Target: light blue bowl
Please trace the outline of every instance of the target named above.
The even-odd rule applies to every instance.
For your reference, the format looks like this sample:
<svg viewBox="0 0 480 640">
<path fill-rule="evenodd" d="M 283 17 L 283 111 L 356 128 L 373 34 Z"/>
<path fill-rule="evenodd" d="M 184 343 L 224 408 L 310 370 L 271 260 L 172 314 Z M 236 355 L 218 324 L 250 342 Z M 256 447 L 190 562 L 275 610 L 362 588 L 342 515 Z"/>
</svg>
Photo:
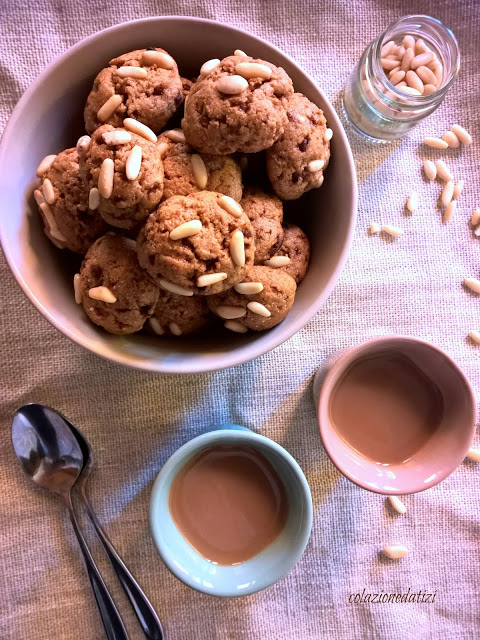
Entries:
<svg viewBox="0 0 480 640">
<path fill-rule="evenodd" d="M 150 507 L 150 523 L 152 535 L 159 554 L 170 571 L 187 586 L 207 594 L 224 597 L 242 596 L 249 595 L 272 585 L 286 575 L 295 565 L 301 556 L 309 539 L 312 523 L 312 501 L 309 485 L 299 465 L 289 453 L 275 442 L 238 425 L 222 425 L 214 430 L 192 439 L 175 452 L 163 466 L 153 486 Z M 247 561 L 234 566 L 221 566 L 213 564 L 202 557 L 190 546 L 174 524 L 168 506 L 170 488 L 174 478 L 183 466 L 202 449 L 219 444 L 232 444 L 253 446 L 266 456 L 278 473 L 286 488 L 289 506 L 288 518 L 283 530 L 276 540 L 260 553 Z"/>
</svg>

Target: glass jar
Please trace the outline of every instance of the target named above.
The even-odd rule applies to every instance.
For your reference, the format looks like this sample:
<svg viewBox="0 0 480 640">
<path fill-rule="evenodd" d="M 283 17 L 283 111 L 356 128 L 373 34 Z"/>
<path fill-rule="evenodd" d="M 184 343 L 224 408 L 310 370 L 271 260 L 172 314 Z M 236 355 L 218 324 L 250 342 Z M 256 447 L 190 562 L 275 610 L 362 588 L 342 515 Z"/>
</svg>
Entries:
<svg viewBox="0 0 480 640">
<path fill-rule="evenodd" d="M 401 138 L 421 120 L 437 109 L 452 86 L 459 70 L 460 58 L 457 40 L 452 32 L 441 21 L 425 15 L 411 15 L 394 22 L 375 40 L 365 49 L 358 64 L 348 80 L 344 91 L 343 102 L 346 116 L 357 131 L 378 142 Z M 382 67 L 382 48 L 392 40 L 397 47 L 401 46 L 406 35 L 422 40 L 426 46 L 423 51 L 433 51 L 441 65 L 438 72 L 441 76 L 438 88 L 427 95 L 409 95 L 393 84 Z"/>
</svg>

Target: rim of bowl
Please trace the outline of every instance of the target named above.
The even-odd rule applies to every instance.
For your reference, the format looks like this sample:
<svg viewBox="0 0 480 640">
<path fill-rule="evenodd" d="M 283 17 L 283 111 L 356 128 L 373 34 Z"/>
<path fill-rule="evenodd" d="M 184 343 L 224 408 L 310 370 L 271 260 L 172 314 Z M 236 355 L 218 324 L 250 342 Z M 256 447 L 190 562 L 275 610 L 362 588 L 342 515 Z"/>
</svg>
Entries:
<svg viewBox="0 0 480 640">
<path fill-rule="evenodd" d="M 331 366 L 326 374 L 321 386 L 317 409 L 317 421 L 321 440 L 328 457 L 342 475 L 359 487 L 370 492 L 385 495 L 409 495 L 422 492 L 433 487 L 441 482 L 454 472 L 465 457 L 457 458 L 453 467 L 448 471 L 439 473 L 437 478 L 429 484 L 418 489 L 406 491 L 401 489 L 393 490 L 373 489 L 352 476 L 348 469 L 341 464 L 329 447 L 324 437 L 324 433 L 328 428 L 321 419 L 321 414 L 327 415 L 328 411 L 328 405 L 331 395 L 332 378 L 337 377 L 339 369 L 343 371 L 345 362 L 352 358 L 353 354 L 357 353 L 353 361 L 357 359 L 365 348 L 372 344 L 379 344 L 389 341 L 396 341 L 400 342 L 407 341 L 422 345 L 433 350 L 443 357 L 461 378 L 468 396 L 472 411 L 472 423 L 470 427 L 470 443 L 475 435 L 476 401 L 473 389 L 467 377 L 456 362 L 441 348 L 425 340 L 409 336 L 387 335 L 370 339 L 344 350 L 339 357 Z"/>
<path fill-rule="evenodd" d="M 239 28 L 213 20 L 189 16 L 173 15 L 137 19 L 116 24 L 88 36 L 73 45 L 47 65 L 29 86 L 13 109 L 0 140 L 0 167 L 5 160 L 6 148 L 16 129 L 20 111 L 46 77 L 52 74 L 73 53 L 89 48 L 104 35 L 127 26 L 156 22 L 163 25 L 172 22 L 205 23 L 234 32 L 240 36 L 248 36 L 262 45 L 267 45 L 284 58 L 302 75 L 312 82 L 324 101 L 331 107 L 335 134 L 341 137 L 346 153 L 345 159 L 352 179 L 352 212 L 347 230 L 346 239 L 335 268 L 321 294 L 312 301 L 295 321 L 266 344 L 260 338 L 250 341 L 219 357 L 219 362 L 200 363 L 197 359 L 193 365 L 166 364 L 161 358 L 126 360 L 125 356 L 110 347 L 108 354 L 90 346 L 88 338 L 73 331 L 61 322 L 46 308 L 42 305 L 23 278 L 12 257 L 3 236 L 3 230 L 0 217 L 0 245 L 9 267 L 17 282 L 27 298 L 46 320 L 65 336 L 88 351 L 109 361 L 139 370 L 161 373 L 176 374 L 202 373 L 221 370 L 249 362 L 278 347 L 305 326 L 323 305 L 331 293 L 338 280 L 349 253 L 353 239 L 357 215 L 358 197 L 358 186 L 355 165 L 349 142 L 338 115 L 330 101 L 314 79 L 287 54 L 267 40 Z M 256 343 L 259 345 L 252 354 L 248 352 L 248 347 Z"/>
<path fill-rule="evenodd" d="M 150 532 L 156 549 L 164 564 L 172 574 L 185 585 L 197 591 L 216 597 L 239 597 L 251 595 L 259 591 L 266 589 L 285 577 L 296 565 L 302 556 L 310 538 L 313 521 L 313 503 L 310 486 L 304 473 L 297 461 L 284 447 L 269 438 L 244 427 L 240 429 L 229 428 L 225 427 L 199 435 L 189 440 L 176 450 L 167 460 L 158 473 L 152 486 L 149 507 L 149 520 Z M 185 574 L 180 574 L 171 560 L 171 554 L 166 553 L 155 532 L 157 527 L 154 523 L 155 504 L 166 475 L 172 471 L 176 476 L 186 463 L 185 458 L 193 447 L 193 456 L 218 435 L 225 436 L 234 440 L 249 442 L 256 441 L 262 443 L 280 455 L 289 465 L 293 469 L 304 494 L 306 510 L 305 515 L 305 524 L 302 530 L 302 534 L 293 552 L 289 555 L 285 570 L 275 580 L 266 580 L 252 588 L 248 588 L 239 593 L 235 590 L 218 593 L 208 590 Z M 169 513 L 165 517 L 171 518 Z"/>
</svg>

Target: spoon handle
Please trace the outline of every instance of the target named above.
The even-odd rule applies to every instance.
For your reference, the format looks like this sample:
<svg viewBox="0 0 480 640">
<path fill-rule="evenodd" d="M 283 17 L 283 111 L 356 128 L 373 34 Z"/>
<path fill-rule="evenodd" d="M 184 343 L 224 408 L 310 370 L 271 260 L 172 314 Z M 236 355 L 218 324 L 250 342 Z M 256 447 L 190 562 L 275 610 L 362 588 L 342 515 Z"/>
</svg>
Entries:
<svg viewBox="0 0 480 640">
<path fill-rule="evenodd" d="M 69 496 L 65 498 L 71 522 L 77 538 L 83 557 L 90 582 L 99 610 L 108 640 L 129 640 L 128 635 L 122 620 L 114 602 L 101 576 L 77 522 Z"/>
<path fill-rule="evenodd" d="M 115 549 L 101 525 L 87 498 L 86 493 L 82 490 L 80 494 L 88 516 L 98 536 L 124 590 L 131 603 L 144 632 L 145 636 L 148 640 L 165 640 L 165 634 L 161 623 L 152 605 L 143 591 Z"/>
</svg>

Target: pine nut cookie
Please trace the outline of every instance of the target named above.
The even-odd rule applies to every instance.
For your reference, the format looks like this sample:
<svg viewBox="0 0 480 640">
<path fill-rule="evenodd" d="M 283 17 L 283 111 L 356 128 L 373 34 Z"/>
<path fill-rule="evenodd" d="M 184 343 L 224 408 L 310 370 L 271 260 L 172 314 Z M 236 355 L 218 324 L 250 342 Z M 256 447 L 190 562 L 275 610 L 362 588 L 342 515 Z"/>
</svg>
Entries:
<svg viewBox="0 0 480 640">
<path fill-rule="evenodd" d="M 134 118 L 157 132 L 162 129 L 184 100 L 184 91 L 176 63 L 170 55 L 161 48 L 149 50 L 143 49 L 130 52 L 110 60 L 108 67 L 104 68 L 96 77 L 86 103 L 84 114 L 86 131 L 90 134 L 103 124 L 107 123 L 120 128 L 125 118 Z"/>
<path fill-rule="evenodd" d="M 262 285 L 262 290 L 257 293 L 251 294 L 239 293 L 237 289 L 241 290 L 239 284 L 234 288 L 220 294 L 207 297 L 208 305 L 214 314 L 228 321 L 234 319 L 236 323 L 256 331 L 262 331 L 274 327 L 284 319 L 293 306 L 296 289 L 295 281 L 291 276 L 283 271 L 263 266 L 253 266 L 248 269 L 246 275 L 241 284 L 252 283 L 258 283 Z"/>
<path fill-rule="evenodd" d="M 138 252 L 140 264 L 160 286 L 175 293 L 186 295 L 208 295 L 226 290 L 243 279 L 249 266 L 253 264 L 255 249 L 253 231 L 249 218 L 239 209 L 239 214 L 233 214 L 221 206 L 223 195 L 211 192 L 202 191 L 188 196 L 174 196 L 162 203 L 154 213 L 150 215 L 138 238 Z"/>
<path fill-rule="evenodd" d="M 76 148 L 70 148 L 58 154 L 48 170 L 43 176 L 42 185 L 35 195 L 45 227 L 45 233 L 58 248 L 65 248 L 83 255 L 97 238 L 107 232 L 108 226 L 96 210 L 89 209 L 89 191 L 88 186 L 81 176 L 79 166 L 79 157 Z"/>
<path fill-rule="evenodd" d="M 149 332 L 159 336 L 163 335 L 168 336 L 182 337 L 196 333 L 206 328 L 213 317 L 208 307 L 205 296 L 183 296 L 161 289 L 159 299 L 155 309 L 154 313 L 145 325 Z"/>
<path fill-rule="evenodd" d="M 92 322 L 104 328 L 107 332 L 115 334 L 129 334 L 141 330 L 145 322 L 154 312 L 159 296 L 159 290 L 150 277 L 139 265 L 134 240 L 116 235 L 107 234 L 98 239 L 89 249 L 81 266 L 79 282 L 80 301 L 86 314 Z"/>
<path fill-rule="evenodd" d="M 203 189 L 227 195 L 238 201 L 242 198 L 242 176 L 239 164 L 230 156 L 216 156 L 209 154 L 199 154 L 187 143 L 173 141 L 165 135 L 160 135 L 157 142 L 162 148 L 162 157 L 164 169 L 164 187 L 163 200 L 167 199 L 175 195 L 188 195 L 203 190 Z M 199 155 L 204 165 L 207 179 L 206 184 L 202 187 L 201 176 L 198 175 L 198 170 L 192 162 L 192 155 Z"/>
<path fill-rule="evenodd" d="M 283 214 L 283 206 L 281 200 L 274 195 L 267 194 L 257 187 L 247 187 L 244 192 L 244 196 L 240 203 L 244 211 L 251 221 L 255 237 L 255 264 L 261 264 L 266 260 L 273 256 L 280 247 L 284 237 L 284 231 L 282 226 Z"/>
<path fill-rule="evenodd" d="M 279 264 L 281 269 L 293 277 L 297 285 L 302 281 L 305 276 L 308 267 L 310 255 L 310 246 L 308 238 L 302 230 L 297 226 L 293 224 L 283 224 L 284 234 L 284 238 L 281 247 L 267 263 L 267 267 L 275 264 L 275 257 L 287 257 L 290 261 L 285 264 Z"/>
<path fill-rule="evenodd" d="M 163 192 L 163 167 L 160 150 L 156 144 L 135 133 L 104 124 L 93 133 L 88 150 L 80 157 L 80 168 L 90 189 L 98 189 L 100 193 L 98 209 L 104 220 L 113 226 L 129 230 L 138 228 L 150 213 L 159 205 Z M 123 142 L 115 142 L 115 135 L 120 140 L 127 140 Z"/>
<path fill-rule="evenodd" d="M 283 69 L 265 61 L 249 57 L 229 56 L 205 76 L 198 79 L 191 88 L 185 107 L 185 116 L 182 122 L 182 127 L 188 142 L 196 149 L 203 153 L 210 153 L 216 155 L 225 155 L 240 151 L 252 153 L 268 148 L 280 137 L 287 123 L 284 99 L 293 94 L 293 85 L 291 80 Z"/>
<path fill-rule="evenodd" d="M 277 195 L 284 200 L 292 200 L 300 197 L 306 192 L 323 184 L 323 174 L 328 164 L 330 156 L 330 145 L 325 118 L 321 109 L 306 98 L 303 94 L 296 93 L 284 101 L 288 120 L 282 135 L 267 151 L 266 157 L 267 171 L 272 186 Z"/>
</svg>

